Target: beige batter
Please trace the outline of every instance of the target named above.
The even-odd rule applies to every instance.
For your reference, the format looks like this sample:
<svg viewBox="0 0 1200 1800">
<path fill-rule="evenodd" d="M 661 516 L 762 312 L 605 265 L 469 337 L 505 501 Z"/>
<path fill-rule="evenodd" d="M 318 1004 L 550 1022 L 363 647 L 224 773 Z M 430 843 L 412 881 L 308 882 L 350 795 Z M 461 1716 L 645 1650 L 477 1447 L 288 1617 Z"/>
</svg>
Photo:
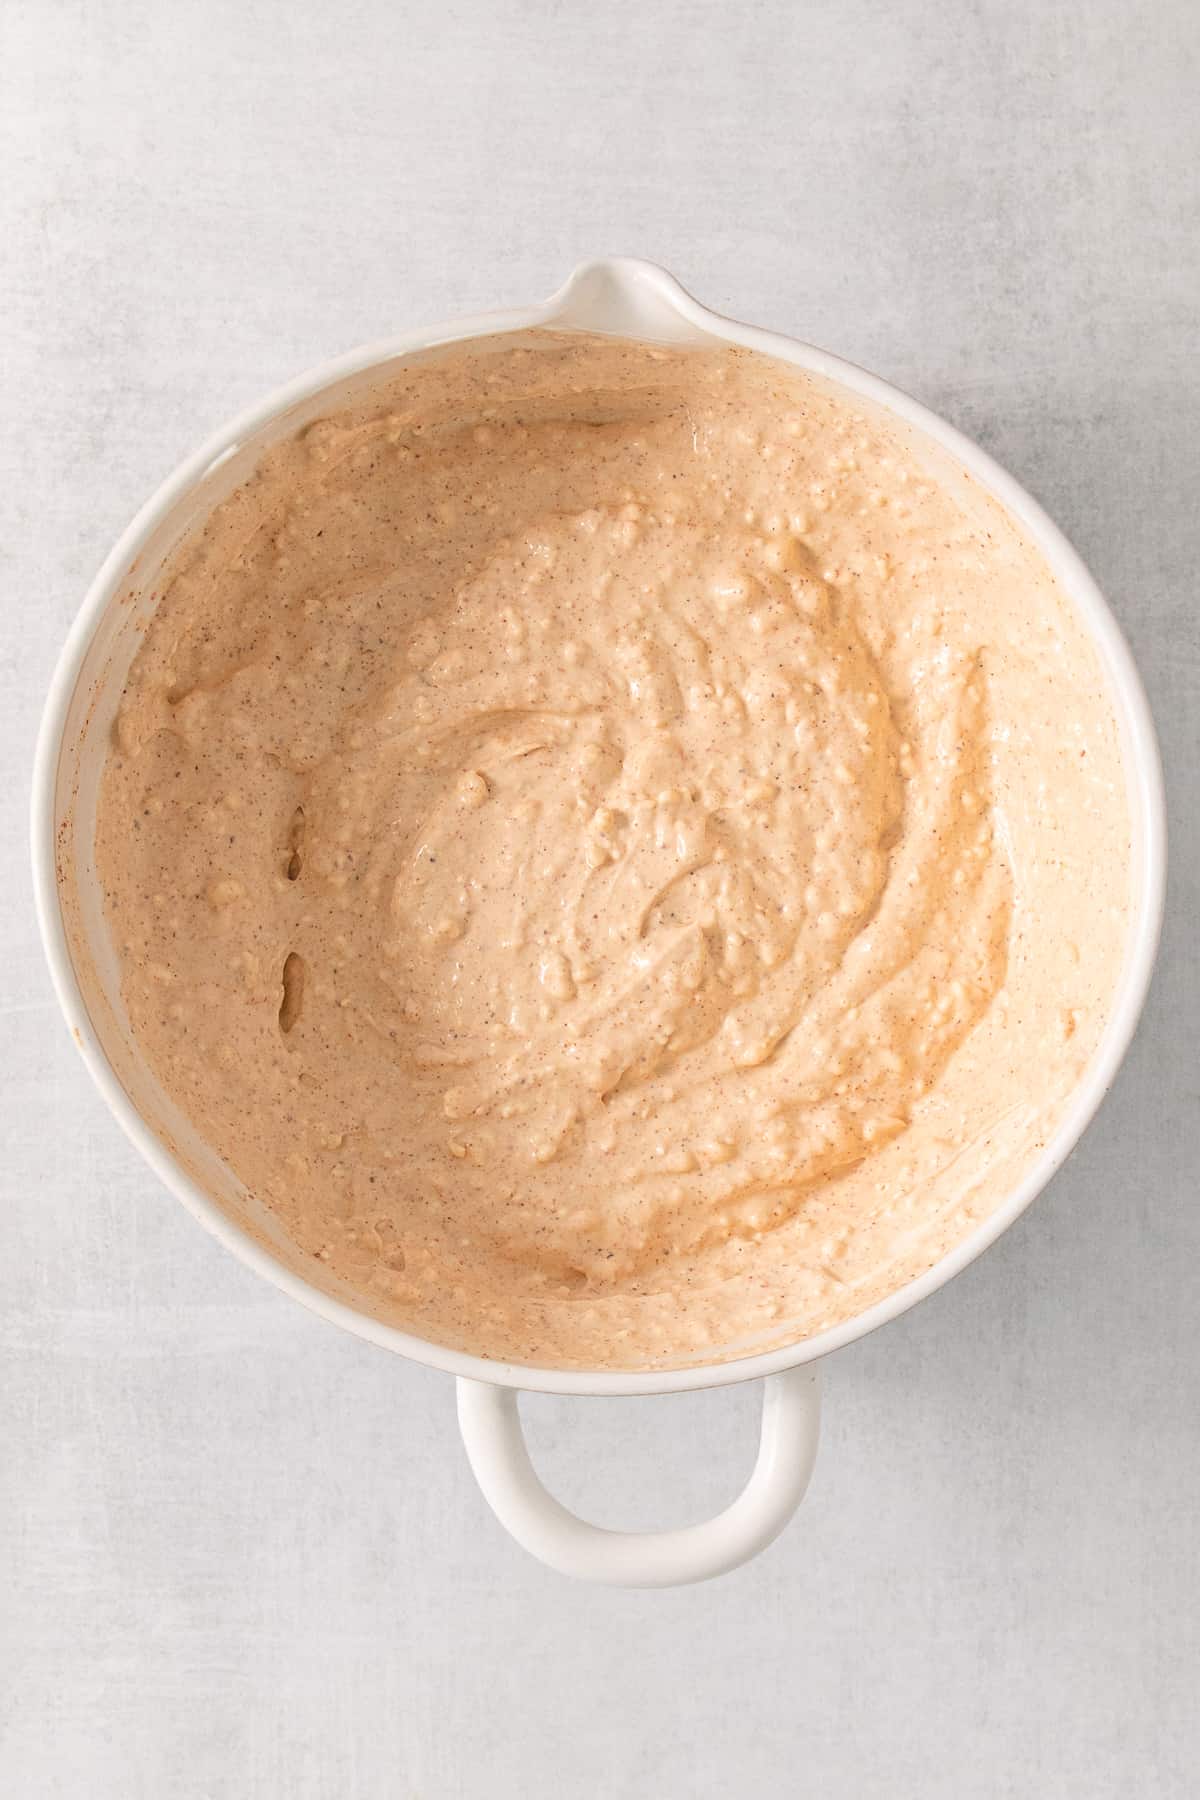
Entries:
<svg viewBox="0 0 1200 1800">
<path fill-rule="evenodd" d="M 1127 821 L 1114 723 L 1094 655 L 1044 565 L 979 489 L 845 393 L 744 351 L 662 351 L 612 340 L 533 334 L 426 359 L 275 450 L 178 556 L 127 684 L 103 789 L 96 847 L 133 1030 L 165 1088 L 300 1247 L 397 1324 L 492 1356 L 562 1365 L 637 1367 L 709 1358 L 808 1334 L 851 1316 L 935 1260 L 1001 1196 L 1050 1131 L 1100 1032 L 1119 961 L 1127 906 Z"/>
</svg>

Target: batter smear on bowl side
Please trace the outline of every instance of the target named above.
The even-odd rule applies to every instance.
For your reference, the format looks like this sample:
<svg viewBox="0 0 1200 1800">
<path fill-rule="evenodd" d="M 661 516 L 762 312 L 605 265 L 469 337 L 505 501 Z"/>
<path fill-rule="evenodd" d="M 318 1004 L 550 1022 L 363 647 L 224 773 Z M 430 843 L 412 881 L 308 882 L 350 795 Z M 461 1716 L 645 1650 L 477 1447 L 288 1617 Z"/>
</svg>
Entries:
<svg viewBox="0 0 1200 1800">
<path fill-rule="evenodd" d="M 852 1316 L 935 1261 L 999 1199 L 1045 1139 L 1097 1042 L 1118 969 L 1128 908 L 1128 825 L 1114 718 L 1094 652 L 1045 565 L 994 501 L 930 445 L 844 390 L 744 350 L 680 350 L 542 331 L 422 357 L 267 452 L 255 473 L 176 551 L 125 691 L 103 781 L 96 850 L 132 1033 L 164 1088 L 314 1263 L 394 1324 L 490 1356 L 565 1366 L 645 1368 L 766 1348 Z"/>
</svg>

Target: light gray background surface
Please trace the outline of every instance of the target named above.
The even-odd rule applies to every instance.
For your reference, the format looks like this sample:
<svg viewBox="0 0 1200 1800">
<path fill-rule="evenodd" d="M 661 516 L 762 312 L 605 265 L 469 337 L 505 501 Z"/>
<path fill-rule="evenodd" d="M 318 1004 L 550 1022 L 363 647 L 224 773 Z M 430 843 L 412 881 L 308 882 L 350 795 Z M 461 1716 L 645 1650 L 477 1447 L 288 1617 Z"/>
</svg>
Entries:
<svg viewBox="0 0 1200 1800">
<path fill-rule="evenodd" d="M 1200 1443 L 1196 1295 L 1200 1261 L 1197 905 L 1200 168 L 1200 20 L 1190 0 L 920 4 L 915 0 L 437 4 L 5 0 L 0 65 L 3 134 L 0 751 L 3 1148 L 0 1169 L 0 1794 L 82 1800 L 627 1800 L 860 1800 L 1196 1795 Z M 455 1436 L 449 1382 L 337 1333 L 244 1272 L 159 1188 L 95 1097 L 51 1001 L 31 914 L 24 841 L 28 764 L 39 705 L 60 641 L 103 552 L 161 476 L 224 417 L 317 359 L 414 322 L 542 296 L 582 257 L 615 250 L 660 259 L 715 307 L 816 340 L 890 376 L 978 437 L 1044 500 L 1091 564 L 1132 638 L 1162 730 L 1173 809 L 1173 889 L 1163 957 L 1144 1027 L 1104 1113 L 1053 1188 L 997 1248 L 934 1300 L 828 1367 L 826 1436 L 809 1502 L 779 1545 L 748 1569 L 702 1589 L 638 1595 L 568 1586 L 514 1549 L 476 1495 Z M 752 1455 L 758 1395 L 738 1390 L 687 1399 L 527 1406 L 537 1459 L 563 1495 L 609 1524 L 671 1524 L 725 1502 Z"/>
</svg>

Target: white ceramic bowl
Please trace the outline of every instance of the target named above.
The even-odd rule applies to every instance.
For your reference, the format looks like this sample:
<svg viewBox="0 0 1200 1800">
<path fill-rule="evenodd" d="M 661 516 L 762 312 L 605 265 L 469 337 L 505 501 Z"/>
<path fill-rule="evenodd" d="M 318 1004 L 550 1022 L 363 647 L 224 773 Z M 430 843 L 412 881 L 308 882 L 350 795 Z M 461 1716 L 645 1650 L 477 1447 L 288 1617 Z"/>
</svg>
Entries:
<svg viewBox="0 0 1200 1800">
<path fill-rule="evenodd" d="M 335 1324 L 458 1378 L 458 1418 L 480 1487 L 503 1522 L 529 1550 L 563 1572 L 597 1581 L 650 1586 L 701 1579 L 729 1569 L 766 1546 L 789 1518 L 806 1488 L 817 1445 L 819 1360 L 914 1306 L 970 1263 L 1012 1223 L 1053 1175 L 1094 1115 L 1131 1040 L 1151 974 L 1160 923 L 1165 867 L 1165 828 L 1159 755 L 1145 695 L 1121 632 L 1079 557 L 1037 504 L 981 450 L 928 411 L 874 376 L 810 346 L 720 318 L 697 303 L 664 271 L 644 262 L 618 259 L 584 265 L 550 299 L 531 308 L 458 320 L 363 348 L 305 374 L 225 426 L 165 482 L 118 541 L 89 590 L 52 680 L 37 751 L 31 816 L 38 915 L 54 982 L 65 1016 L 95 1082 L 127 1134 L 182 1203 L 243 1262 Z M 122 683 L 154 599 L 155 575 L 179 537 L 249 471 L 269 441 L 330 407 L 331 392 L 381 365 L 437 344 L 537 326 L 585 329 L 668 343 L 730 341 L 824 375 L 898 416 L 939 445 L 1005 505 L 1050 564 L 1098 648 L 1120 725 L 1132 828 L 1133 899 L 1124 965 L 1101 1042 L 1053 1138 L 1000 1206 L 930 1271 L 848 1322 L 798 1344 L 757 1355 L 662 1373 L 582 1372 L 499 1364 L 419 1339 L 372 1317 L 350 1291 L 316 1285 L 312 1271 L 164 1096 L 137 1052 L 125 1020 L 92 857 L 97 783 Z M 546 1493 L 530 1465 L 517 1414 L 517 1389 L 580 1395 L 637 1395 L 720 1386 L 755 1378 L 766 1381 L 759 1457 L 742 1495 L 719 1517 L 683 1530 L 645 1534 L 607 1532 L 575 1518 Z"/>
</svg>

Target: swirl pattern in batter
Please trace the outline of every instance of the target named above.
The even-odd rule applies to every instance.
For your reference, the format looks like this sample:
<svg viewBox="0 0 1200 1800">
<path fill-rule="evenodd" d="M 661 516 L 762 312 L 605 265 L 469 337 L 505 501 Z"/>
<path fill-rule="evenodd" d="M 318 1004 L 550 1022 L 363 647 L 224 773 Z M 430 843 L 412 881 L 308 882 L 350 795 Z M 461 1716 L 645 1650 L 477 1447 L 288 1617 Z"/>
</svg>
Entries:
<svg viewBox="0 0 1200 1800">
<path fill-rule="evenodd" d="M 546 334 L 431 360 L 276 449 L 179 556 L 131 675 L 108 768 L 97 844 L 132 1023 L 166 1087 L 309 1257 L 423 1335 L 522 1360 L 636 1367 L 726 1351 L 764 1331 L 796 1336 L 851 1313 L 940 1253 L 1044 1131 L 1095 1041 L 1117 959 L 1122 914 L 1082 853 L 1089 831 L 1115 867 L 1126 854 L 1115 732 L 1088 649 L 1044 569 L 990 503 L 935 480 L 888 428 L 809 379 L 738 351 L 681 352 Z M 1053 688 L 1066 679 L 1072 717 L 1055 735 Z"/>
</svg>

